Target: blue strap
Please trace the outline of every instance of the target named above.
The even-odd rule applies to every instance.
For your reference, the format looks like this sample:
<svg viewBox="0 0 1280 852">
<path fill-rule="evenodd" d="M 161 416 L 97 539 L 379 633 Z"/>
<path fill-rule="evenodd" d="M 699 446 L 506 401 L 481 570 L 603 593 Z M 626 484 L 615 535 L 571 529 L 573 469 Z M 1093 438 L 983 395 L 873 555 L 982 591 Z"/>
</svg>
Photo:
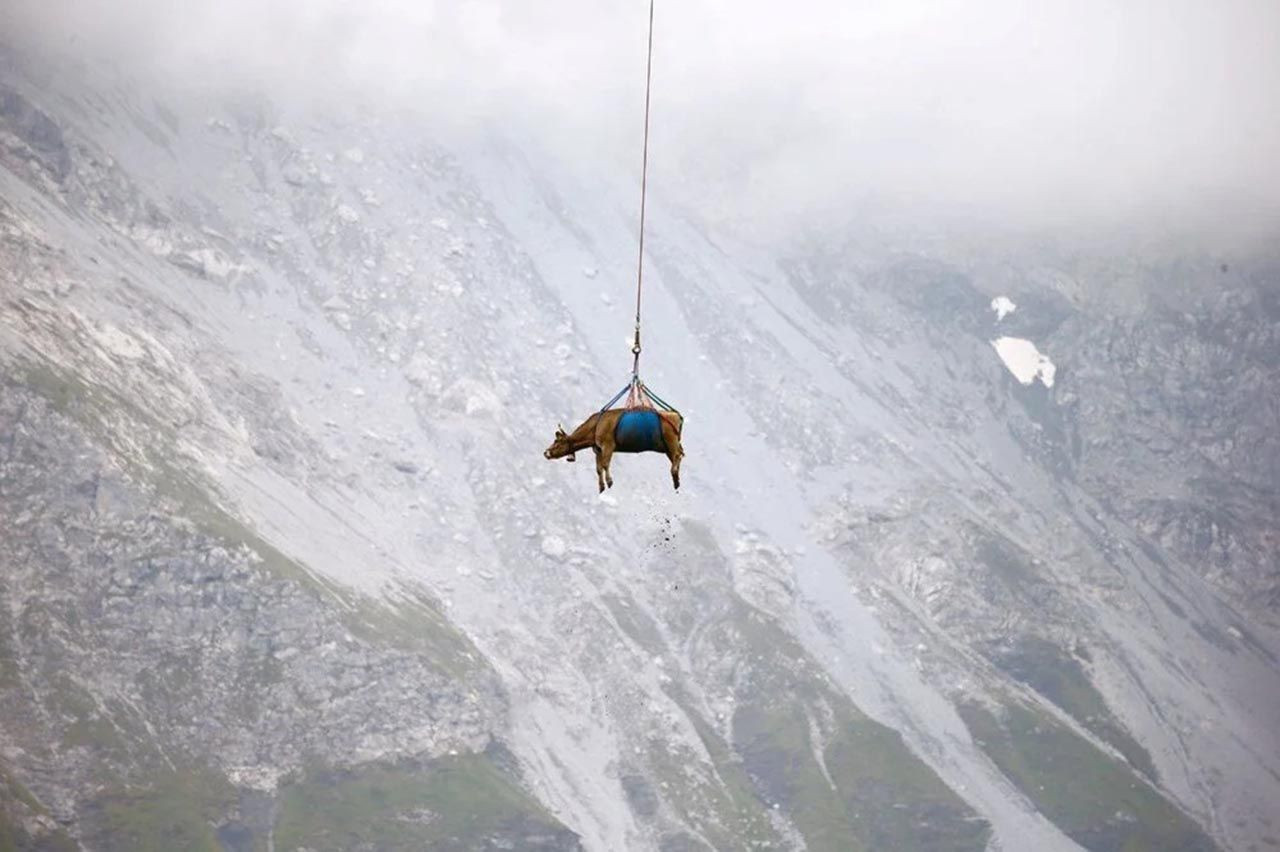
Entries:
<svg viewBox="0 0 1280 852">
<path fill-rule="evenodd" d="M 602 407 L 598 413 L 602 413 L 610 408 L 624 395 L 631 389 L 631 384 L 630 382 L 625 386 L 608 402 Z"/>
</svg>

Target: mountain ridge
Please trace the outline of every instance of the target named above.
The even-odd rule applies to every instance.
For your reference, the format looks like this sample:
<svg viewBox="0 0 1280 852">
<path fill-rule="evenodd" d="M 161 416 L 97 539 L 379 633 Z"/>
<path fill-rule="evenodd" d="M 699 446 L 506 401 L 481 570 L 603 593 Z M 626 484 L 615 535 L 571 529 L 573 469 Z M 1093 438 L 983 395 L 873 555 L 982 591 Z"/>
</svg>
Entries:
<svg viewBox="0 0 1280 852">
<path fill-rule="evenodd" d="M 647 309 L 645 376 L 688 415 L 685 488 L 674 496 L 646 457 L 620 460 L 614 491 L 599 499 L 583 470 L 541 460 L 552 425 L 616 389 L 603 376 L 624 357 L 627 265 L 633 261 L 628 185 L 499 139 L 456 151 L 430 141 L 430 121 L 292 115 L 265 100 L 181 103 L 9 54 L 0 102 L 0 328 L 5 670 L 23 676 L 0 691 L 7 719 L 44 718 L 43 727 L 3 733 L 4 813 L 11 836 L 106 849 L 155 842 L 169 811 L 206 848 L 418 848 L 427 837 L 442 848 L 846 848 L 1246 848 L 1274 837 L 1265 805 L 1280 791 L 1280 744 L 1259 713 L 1277 704 L 1274 517 L 1248 496 L 1276 461 L 1266 359 L 1277 350 L 1269 278 L 1196 303 L 1205 318 L 1122 316 L 1034 267 L 1020 291 L 976 263 L 849 248 L 747 246 L 656 203 Z M 988 343 L 1004 331 L 1032 339 L 1059 367 L 1053 388 L 1015 380 Z M 137 613 L 95 638 L 116 581 L 118 602 Z M 135 657 L 179 646 L 195 631 L 190 661 L 163 664 Z M 79 681 L 40 690 L 23 679 L 61 668 Z M 996 282 L 1020 307 L 998 323 L 989 305 Z M 1191 369 L 1181 387 L 1163 365 L 1170 346 Z M 1196 394 L 1244 360 L 1211 403 Z M 192 768 L 176 783 L 166 762 L 184 749 Z M 1196 533 L 1205 513 L 1221 520 L 1207 548 Z M 103 542 L 132 529 L 133 544 L 168 561 Z M 207 730 L 162 720 L 222 717 Z M 228 646 L 236 630 L 267 637 Z M 451 789 L 486 791 L 459 803 Z"/>
</svg>

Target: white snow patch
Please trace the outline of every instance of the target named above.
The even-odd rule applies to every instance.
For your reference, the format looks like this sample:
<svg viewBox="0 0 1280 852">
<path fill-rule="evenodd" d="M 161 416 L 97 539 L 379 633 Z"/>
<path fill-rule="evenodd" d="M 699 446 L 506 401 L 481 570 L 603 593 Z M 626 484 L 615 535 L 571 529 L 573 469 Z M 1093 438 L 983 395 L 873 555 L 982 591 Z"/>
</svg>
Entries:
<svg viewBox="0 0 1280 852">
<path fill-rule="evenodd" d="M 350 162 L 356 164 L 363 164 L 365 157 L 364 153 L 359 147 L 352 147 L 343 152 L 344 158 Z"/>
<path fill-rule="evenodd" d="M 345 204 L 343 204 L 338 207 L 336 212 L 338 217 L 345 222 L 353 224 L 359 221 L 360 217 L 359 213 L 353 208 Z"/>
<path fill-rule="evenodd" d="M 1017 307 L 1015 303 L 1006 296 L 1001 295 L 993 299 L 991 303 L 991 309 L 995 311 L 997 315 L 997 321 L 1001 321 L 1009 314 L 1015 311 Z"/>
<path fill-rule="evenodd" d="M 1041 353 L 1031 341 L 1019 338 L 1001 337 L 991 342 L 1008 369 L 1022 384 L 1029 385 L 1038 379 L 1047 387 L 1053 387 L 1056 368 L 1048 356 Z"/>
</svg>

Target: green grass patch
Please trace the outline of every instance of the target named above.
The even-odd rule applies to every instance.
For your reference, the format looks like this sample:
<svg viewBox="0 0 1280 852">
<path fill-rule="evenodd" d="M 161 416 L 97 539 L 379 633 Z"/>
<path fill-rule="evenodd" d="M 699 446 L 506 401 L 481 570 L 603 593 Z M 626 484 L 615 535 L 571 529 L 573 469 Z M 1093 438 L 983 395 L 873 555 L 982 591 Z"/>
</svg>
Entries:
<svg viewBox="0 0 1280 852">
<path fill-rule="evenodd" d="M 971 549 L 973 561 L 987 569 L 991 577 L 999 581 L 1012 593 L 1023 597 L 1034 595 L 1038 586 L 1043 585 L 1043 581 L 1032 564 L 1030 555 L 1010 539 L 970 523 L 966 528 L 971 538 Z"/>
<path fill-rule="evenodd" d="M 71 415 L 77 404 L 92 399 L 93 393 L 87 385 L 72 374 L 45 364 L 27 362 L 23 366 L 22 376 L 23 384 L 41 396 L 60 413 Z"/>
<path fill-rule="evenodd" d="M 1001 717 L 977 703 L 964 703 L 957 708 L 974 738 L 1003 773 L 1064 833 L 1092 852 L 1209 852 L 1218 848 L 1198 824 L 1159 793 L 1144 778 L 1046 714 L 1015 703 L 1004 705 Z"/>
<path fill-rule="evenodd" d="M 910 849 L 922 852 L 986 849 L 991 828 L 922 761 L 909 751 L 899 733 L 868 718 L 843 720 L 835 737 L 826 745 L 825 763 L 848 813 L 855 821 L 869 849 Z"/>
<path fill-rule="evenodd" d="M 1156 769 L 1148 751 L 1136 741 L 1110 711 L 1102 695 L 1093 684 L 1078 660 L 1053 643 L 1038 637 L 1028 636 L 1020 639 L 1011 649 L 991 649 L 987 655 L 1001 670 L 1035 690 L 1074 718 L 1085 728 L 1118 750 L 1131 765 L 1153 780 L 1157 778 Z"/>
<path fill-rule="evenodd" d="M 909 849 L 924 852 L 986 849 L 990 828 L 908 748 L 897 733 L 850 708 L 837 705 L 834 731 L 825 740 L 815 739 L 816 726 L 798 700 L 786 699 L 770 706 L 751 704 L 740 707 L 734 718 L 735 739 L 746 767 L 763 796 L 784 806 L 811 850 L 862 850 Z"/>
<path fill-rule="evenodd" d="M 807 719 L 800 703 L 788 701 L 778 706 L 767 707 L 757 703 L 744 704 L 736 710 L 733 721 L 735 744 L 758 793 L 769 807 L 776 805 L 785 808 L 810 850 L 844 850 L 858 852 L 869 849 L 854 825 L 859 816 L 847 811 L 836 788 L 827 778 L 815 758 Z"/>
<path fill-rule="evenodd" d="M 733 650 L 735 703 L 729 745 L 707 724 L 673 686 L 667 690 L 695 725 L 721 782 L 718 794 L 688 789 L 687 755 L 662 755 L 651 749 L 650 762 L 656 778 L 669 784 L 668 803 L 717 848 L 744 848 L 744 839 L 759 839 L 762 848 L 784 847 L 768 817 L 773 810 L 787 817 L 811 850 L 983 850 L 989 837 L 989 826 L 889 729 L 872 721 L 835 687 L 796 639 L 771 616 L 746 603 L 726 588 L 721 596 L 700 601 L 698 647 Z M 642 626 L 635 630 L 644 639 L 651 633 Z"/>
<path fill-rule="evenodd" d="M 89 802 L 84 811 L 87 834 L 93 848 L 110 852 L 167 852 L 179 849 L 197 852 L 219 852 L 216 827 L 234 807 L 237 800 L 236 792 L 222 776 L 208 770 L 193 769 L 185 771 L 166 771 L 155 774 L 146 786 L 127 786 L 102 793 Z"/>
<path fill-rule="evenodd" d="M 763 614 L 741 603 L 731 624 L 752 660 L 750 683 L 739 691 L 733 723 L 734 744 L 757 793 L 771 807 L 775 802 L 787 811 L 811 850 L 863 850 L 906 849 L 926 851 L 985 850 L 990 827 L 919 758 L 893 730 L 868 718 L 830 685 L 794 639 Z"/>
<path fill-rule="evenodd" d="M 100 717 L 78 718 L 63 731 L 62 741 L 63 747 L 74 748 L 79 747 L 119 754 L 123 754 L 123 744 L 115 727 L 109 720 Z"/>
<path fill-rule="evenodd" d="M 48 704 L 64 721 L 61 733 L 61 745 L 65 748 L 76 748 L 90 750 L 96 757 L 119 759 L 128 756 L 128 749 L 113 721 L 102 713 L 90 694 L 67 675 L 61 674 L 48 679 Z"/>
<path fill-rule="evenodd" d="M 708 768 L 704 766 L 696 772 L 691 764 L 702 759 L 700 755 L 669 751 L 661 744 L 650 747 L 648 757 L 649 769 L 659 785 L 666 783 L 662 796 L 686 824 L 700 833 L 715 849 L 777 849 L 784 845 L 766 814 L 766 805 L 760 800 L 742 763 L 733 758 L 726 743 L 687 702 L 679 691 L 669 687 L 668 692 L 694 726 L 714 768 L 715 776 L 704 774 Z"/>
<path fill-rule="evenodd" d="M 20 688 L 22 684 L 22 673 L 12 646 L 12 638 L 9 632 L 11 625 L 6 623 L 0 633 L 0 690 Z M 0 583 L 0 597 L 8 597 L 8 591 Z"/>
<path fill-rule="evenodd" d="M 380 765 L 349 770 L 314 770 L 282 790 L 273 844 L 277 850 L 370 848 L 391 852 L 395 850 L 556 849 L 577 848 L 576 836 L 563 827 L 484 754 L 471 754 L 419 764 Z"/>
<path fill-rule="evenodd" d="M 27 808 L 36 814 L 44 815 L 48 813 L 47 809 L 21 784 L 5 769 L 0 768 L 0 801 L 7 802 L 16 802 Z"/>
<path fill-rule="evenodd" d="M 727 848 L 736 837 L 742 844 L 762 848 L 777 848 L 782 844 L 764 811 L 763 804 L 757 796 L 745 768 L 741 762 L 732 758 L 727 744 L 696 714 L 689 715 L 723 783 L 723 797 L 715 798 L 711 812 L 718 815 L 720 823 L 727 827 L 727 832 L 718 831 L 713 827 L 704 831 L 715 844 L 716 848 Z"/>
<path fill-rule="evenodd" d="M 17 818 L 12 817 L 7 814 L 4 802 L 0 800 L 0 852 L 27 852 L 27 850 L 39 850 L 39 852 L 76 852 L 81 848 L 63 829 L 59 828 L 33 836 Z"/>
</svg>

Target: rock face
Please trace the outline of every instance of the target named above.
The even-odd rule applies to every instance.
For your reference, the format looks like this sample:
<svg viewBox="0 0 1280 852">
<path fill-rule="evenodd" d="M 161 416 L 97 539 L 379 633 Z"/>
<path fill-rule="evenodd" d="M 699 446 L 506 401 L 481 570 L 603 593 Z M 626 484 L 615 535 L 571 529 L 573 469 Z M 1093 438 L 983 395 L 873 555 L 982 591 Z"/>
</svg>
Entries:
<svg viewBox="0 0 1280 852">
<path fill-rule="evenodd" d="M 0 61 L 0 848 L 169 849 L 1252 849 L 1278 842 L 1280 739 L 1267 711 L 1280 705 L 1277 265 L 1088 257 L 941 249 L 927 255 L 833 234 L 762 248 L 656 210 L 645 380 L 687 408 L 685 482 L 677 495 L 656 456 L 617 459 L 614 491 L 598 499 L 589 472 L 541 459 L 555 423 L 588 413 L 621 385 L 628 299 L 618 290 L 634 237 L 613 211 L 633 190 L 534 148 L 454 144 L 413 119 L 294 112 L 264 99 L 198 105 L 91 70 L 54 66 L 3 47 Z M 1018 381 L 991 343 L 1024 340 L 1055 367 L 1050 380 Z"/>
<path fill-rule="evenodd" d="M 411 847 L 431 836 L 467 849 L 510 839 L 524 848 L 573 846 L 572 835 L 554 824 L 490 759 L 504 725 L 501 687 L 476 653 L 425 600 L 406 600 L 382 609 L 326 587 L 215 505 L 197 482 L 165 469 L 150 472 L 128 465 L 93 440 L 102 409 L 128 405 L 113 399 L 93 400 L 90 390 L 46 368 L 10 363 L 0 400 L 0 514 L 6 567 L 0 586 L 6 605 L 5 633 L 0 637 L 7 768 L 41 793 L 36 817 L 51 811 L 91 848 L 131 848 L 172 842 L 186 848 L 217 843 L 227 848 L 260 848 L 275 831 L 322 839 L 324 830 L 289 810 L 330 788 L 356 784 L 364 797 L 393 782 L 401 788 L 400 805 L 421 809 L 424 831 L 401 839 L 376 825 L 400 812 L 357 814 L 370 825 L 342 824 L 343 838 Z M 459 777 L 477 785 L 477 826 L 427 831 L 437 799 L 455 806 L 443 780 Z M 39 823 L 22 831 L 31 838 L 65 837 L 61 829 Z M 495 806 L 492 821 L 480 794 L 515 798 Z"/>
<path fill-rule="evenodd" d="M 1081 472 L 1095 493 L 1110 495 L 1111 508 L 1170 554 L 1194 566 L 1241 605 L 1273 622 L 1280 599 L 1280 509 L 1278 497 L 1280 438 L 1276 428 L 1280 390 L 1280 292 L 1275 268 L 1248 277 L 1212 269 L 1201 272 L 1207 281 L 1227 280 L 1173 304 L 1158 290 L 1151 293 L 1152 307 L 1146 316 L 1110 318 L 1093 328 L 1071 328 L 1083 357 L 1078 368 L 1072 428 L 1081 437 Z M 1092 399 L 1130 400 L 1124 431 L 1107 430 L 1107 420 L 1119 416 L 1116 403 L 1103 408 Z"/>
</svg>

